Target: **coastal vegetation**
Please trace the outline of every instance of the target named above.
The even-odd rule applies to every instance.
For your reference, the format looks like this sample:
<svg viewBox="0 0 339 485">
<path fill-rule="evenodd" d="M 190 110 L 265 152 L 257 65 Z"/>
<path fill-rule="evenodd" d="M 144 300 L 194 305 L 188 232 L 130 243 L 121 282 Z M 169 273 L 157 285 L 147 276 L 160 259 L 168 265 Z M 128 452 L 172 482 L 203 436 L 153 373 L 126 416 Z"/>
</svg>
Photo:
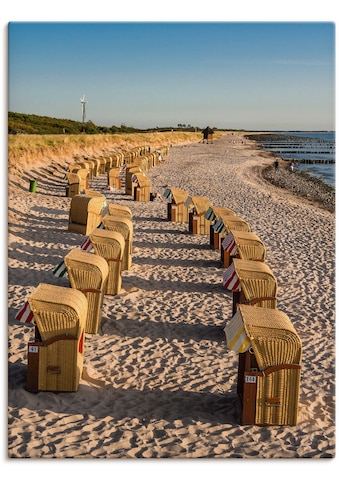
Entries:
<svg viewBox="0 0 339 485">
<path fill-rule="evenodd" d="M 12 112 L 8 112 L 8 134 L 79 134 L 83 133 L 90 134 L 114 134 L 139 133 L 176 131 L 183 132 L 201 132 L 203 128 L 180 123 L 175 127 L 159 127 L 144 129 L 135 128 L 122 124 L 121 127 L 113 125 L 109 127 L 96 125 L 91 121 L 85 122 L 75 121 L 67 119 L 61 119 L 45 116 L 41 116 L 33 114 L 27 114 Z M 214 131 L 218 131 L 217 127 L 213 127 Z"/>
</svg>

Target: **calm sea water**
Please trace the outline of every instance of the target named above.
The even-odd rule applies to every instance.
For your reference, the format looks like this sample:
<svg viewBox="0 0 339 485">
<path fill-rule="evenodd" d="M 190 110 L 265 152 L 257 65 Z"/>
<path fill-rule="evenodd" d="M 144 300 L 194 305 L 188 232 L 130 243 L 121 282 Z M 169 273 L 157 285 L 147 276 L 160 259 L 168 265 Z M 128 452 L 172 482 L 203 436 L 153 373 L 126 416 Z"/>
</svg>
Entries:
<svg viewBox="0 0 339 485">
<path fill-rule="evenodd" d="M 310 160 L 335 160 L 335 151 L 334 147 L 335 139 L 335 132 L 279 132 L 279 135 L 283 135 L 286 136 L 290 143 L 293 138 L 298 138 L 303 137 L 305 140 L 301 153 L 292 153 L 292 147 L 290 152 L 287 144 L 284 149 L 286 152 L 279 154 L 285 159 L 293 158 L 295 160 L 309 159 Z M 306 171 L 311 175 L 318 177 L 331 186 L 335 187 L 335 163 L 316 163 L 308 164 L 300 163 L 296 166 L 296 170 L 301 170 Z M 329 142 L 333 142 L 333 149 L 328 153 L 312 153 L 315 143 L 321 145 L 321 141 Z M 269 148 L 273 151 L 274 151 L 274 148 Z"/>
</svg>

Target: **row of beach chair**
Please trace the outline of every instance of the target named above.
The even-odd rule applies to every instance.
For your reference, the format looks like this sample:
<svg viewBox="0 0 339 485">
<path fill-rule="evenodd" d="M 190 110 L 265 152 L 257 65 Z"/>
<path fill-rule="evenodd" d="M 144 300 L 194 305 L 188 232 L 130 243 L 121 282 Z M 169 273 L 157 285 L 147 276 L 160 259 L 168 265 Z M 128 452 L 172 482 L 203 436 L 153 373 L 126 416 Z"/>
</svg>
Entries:
<svg viewBox="0 0 339 485">
<path fill-rule="evenodd" d="M 132 262 L 133 238 L 133 216 L 129 207 L 113 203 L 108 203 L 105 196 L 100 192 L 89 189 L 89 179 L 107 173 L 108 183 L 112 183 L 112 163 L 128 168 L 135 165 L 145 170 L 167 153 L 167 148 L 157 150 L 156 154 L 152 154 L 149 149 L 142 148 L 123 153 L 123 157 L 110 158 L 106 157 L 98 160 L 77 161 L 69 167 L 68 181 L 72 180 L 70 174 L 78 175 L 76 191 L 69 182 L 66 193 L 71 199 L 68 226 L 68 230 L 87 236 L 79 248 L 72 249 L 54 269 L 53 273 L 57 276 L 68 276 L 69 287 L 40 283 L 24 305 L 16 314 L 16 319 L 25 323 L 34 322 L 34 337 L 28 344 L 28 356 L 26 389 L 31 392 L 48 391 L 77 391 L 83 366 L 86 333 L 97 333 L 101 322 L 103 301 L 106 296 L 119 294 L 122 284 L 122 272 L 130 269 Z M 138 189 L 138 184 L 134 182 L 134 187 Z M 126 179 L 125 190 L 129 185 Z"/>
<path fill-rule="evenodd" d="M 277 300 L 278 286 L 276 278 L 266 262 L 266 249 L 262 241 L 250 228 L 248 223 L 228 208 L 216 207 L 206 198 L 191 196 L 182 189 L 167 188 L 163 195 L 167 203 L 167 217 L 169 221 L 188 224 L 188 231 L 193 234 L 208 235 L 211 249 L 220 251 L 220 263 L 224 270 L 222 280 L 225 290 L 232 292 L 232 317 L 225 327 L 226 344 L 229 349 L 238 353 L 238 368 L 237 391 L 242 404 L 242 424 L 273 425 L 293 425 L 297 423 L 301 366 L 301 341 L 292 323 L 286 314 L 277 309 Z"/>
</svg>

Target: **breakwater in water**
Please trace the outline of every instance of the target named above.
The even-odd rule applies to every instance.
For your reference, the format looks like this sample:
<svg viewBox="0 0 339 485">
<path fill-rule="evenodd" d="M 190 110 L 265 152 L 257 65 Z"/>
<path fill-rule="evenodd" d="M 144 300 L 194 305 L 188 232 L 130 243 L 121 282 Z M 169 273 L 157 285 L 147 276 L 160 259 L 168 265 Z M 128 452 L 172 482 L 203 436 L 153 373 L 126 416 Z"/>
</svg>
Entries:
<svg viewBox="0 0 339 485">
<path fill-rule="evenodd" d="M 266 151 L 270 152 L 280 160 L 289 163 L 293 161 L 297 172 L 307 172 L 309 175 L 321 180 L 326 184 L 335 187 L 335 132 L 284 132 L 274 133 L 269 133 L 250 134 L 248 138 L 257 142 L 259 147 Z"/>
</svg>

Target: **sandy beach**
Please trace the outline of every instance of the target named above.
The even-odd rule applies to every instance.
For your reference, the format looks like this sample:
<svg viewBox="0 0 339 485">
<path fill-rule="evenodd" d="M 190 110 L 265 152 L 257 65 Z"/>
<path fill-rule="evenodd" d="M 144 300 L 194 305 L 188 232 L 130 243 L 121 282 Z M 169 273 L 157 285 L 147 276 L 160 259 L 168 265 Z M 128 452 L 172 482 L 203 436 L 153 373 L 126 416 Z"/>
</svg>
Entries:
<svg viewBox="0 0 339 485">
<path fill-rule="evenodd" d="M 122 272 L 122 291 L 117 295 L 104 297 L 102 321 L 97 335 L 86 334 L 83 372 L 78 391 L 73 393 L 31 392 L 26 391 L 27 344 L 34 334 L 33 325 L 17 322 L 15 315 L 40 282 L 68 287 L 68 279 L 55 276 L 52 271 L 69 251 L 80 246 L 86 236 L 67 231 L 71 199 L 65 196 L 65 172 L 70 160 L 52 160 L 49 165 L 38 164 L 23 171 L 10 171 L 9 176 L 8 215 L 8 309 L 9 371 L 8 407 L 8 458 L 174 458 L 248 458 L 333 458 L 335 454 L 335 315 L 334 275 L 335 271 L 335 218 L 333 213 L 305 199 L 295 197 L 265 181 L 257 169 L 273 162 L 241 135 L 229 133 L 210 144 L 195 142 L 171 147 L 164 162 L 148 170 L 152 192 L 163 194 L 167 187 L 184 189 L 190 196 L 206 196 L 215 206 L 228 207 L 245 220 L 265 244 L 267 251 L 266 261 L 278 281 L 278 308 L 288 315 L 302 341 L 302 368 L 297 426 L 265 426 L 241 425 L 241 409 L 236 391 L 238 356 L 227 349 L 224 328 L 232 315 L 232 294 L 223 287 L 220 252 L 210 248 L 208 236 L 190 234 L 188 224 L 168 222 L 166 201 L 136 202 L 122 190 L 108 192 L 106 173 L 90 180 L 90 189 L 101 191 L 108 201 L 128 206 L 132 210 L 134 231 L 132 267 Z M 36 193 L 29 193 L 29 182 L 32 178 L 38 181 Z"/>
</svg>

